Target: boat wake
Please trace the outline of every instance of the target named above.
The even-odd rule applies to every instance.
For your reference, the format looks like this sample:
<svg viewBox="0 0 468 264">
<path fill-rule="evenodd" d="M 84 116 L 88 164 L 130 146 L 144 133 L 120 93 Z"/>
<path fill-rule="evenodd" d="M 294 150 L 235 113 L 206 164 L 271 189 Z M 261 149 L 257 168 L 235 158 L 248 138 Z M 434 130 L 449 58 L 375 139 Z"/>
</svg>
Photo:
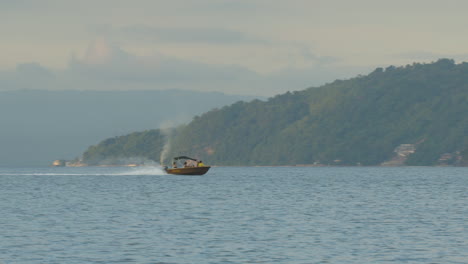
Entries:
<svg viewBox="0 0 468 264">
<path fill-rule="evenodd" d="M 131 168 L 130 170 L 123 172 L 121 172 L 114 175 L 165 175 L 167 174 L 162 167 L 150 166 L 152 167 L 147 166 L 149 167 L 143 167 Z"/>
<path fill-rule="evenodd" d="M 145 166 L 143 167 L 98 167 L 76 168 L 61 168 L 57 170 L 55 169 L 42 169 L 22 171 L 8 170 L 10 171 L 0 171 L 0 176 L 149 176 L 166 175 L 166 173 L 162 167 L 158 166 Z"/>
</svg>

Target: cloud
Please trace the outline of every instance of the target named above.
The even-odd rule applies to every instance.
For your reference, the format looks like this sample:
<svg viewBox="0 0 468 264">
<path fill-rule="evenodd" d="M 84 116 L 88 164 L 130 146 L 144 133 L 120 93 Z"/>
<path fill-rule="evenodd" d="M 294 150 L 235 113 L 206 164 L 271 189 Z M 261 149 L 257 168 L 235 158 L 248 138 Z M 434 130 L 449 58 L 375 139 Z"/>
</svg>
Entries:
<svg viewBox="0 0 468 264">
<path fill-rule="evenodd" d="M 152 52 L 155 46 L 167 53 L 198 59 L 211 63 L 232 60 L 236 63 L 264 72 L 295 63 L 295 56 L 288 60 L 275 55 L 288 53 L 283 42 L 298 43 L 311 47 L 318 53 L 340 57 L 349 64 L 406 63 L 403 59 L 395 57 L 394 53 L 423 49 L 428 51 L 462 53 L 468 38 L 463 32 L 467 21 L 464 11 L 468 1 L 453 0 L 451 5 L 440 1 L 420 1 L 411 2 L 400 0 L 385 3 L 371 0 L 347 1 L 332 0 L 328 1 L 277 1 L 257 0 L 253 1 L 223 0 L 174 1 L 148 0 L 125 1 L 121 0 L 84 1 L 28 0 L 0 0 L 0 13 L 4 22 L 0 27 L 6 38 L 2 39 L 2 59 L 0 67 L 12 67 L 22 61 L 38 61 L 55 68 L 63 68 L 70 50 L 78 50 L 80 45 L 92 35 L 103 34 L 120 43 L 124 43 L 129 49 L 140 54 Z"/>
<path fill-rule="evenodd" d="M 233 45 L 236 44 L 266 44 L 269 42 L 262 39 L 240 31 L 216 27 L 161 27 L 145 25 L 131 25 L 118 28 L 115 28 L 109 25 L 102 24 L 88 27 L 88 29 L 92 34 L 103 35 L 116 39 L 123 40 L 132 40 L 137 42 L 152 43 L 156 43 L 201 44 Z"/>
<path fill-rule="evenodd" d="M 42 66 L 38 63 L 26 63 L 18 64 L 16 68 L 16 72 L 20 75 L 22 76 L 29 77 L 44 79 L 49 79 L 53 78 L 53 73 L 51 72 L 46 68 Z"/>
<path fill-rule="evenodd" d="M 266 74 L 262 74 L 241 66 L 224 64 L 211 64 L 159 54 L 151 56 L 138 56 L 124 50 L 117 45 L 111 43 L 104 38 L 99 38 L 89 45 L 83 57 L 79 58 L 73 57 L 65 70 L 54 71 L 46 68 L 36 63 L 21 64 L 12 72 L 0 72 L 0 89 L 87 90 L 163 90 L 172 89 L 206 91 L 216 91 L 231 94 L 257 95 L 270 96 L 290 90 L 301 90 L 311 86 L 317 86 L 334 80 L 338 78 L 348 78 L 368 70 L 363 68 L 338 66 L 333 63 L 337 58 L 315 55 L 309 50 L 301 51 L 306 60 L 313 62 L 305 65 L 293 65 L 287 68 Z"/>
<path fill-rule="evenodd" d="M 396 56 L 413 61 L 435 61 L 441 58 L 451 58 L 456 59 L 461 61 L 465 61 L 468 60 L 468 54 L 455 54 L 441 53 L 422 51 L 412 51 L 408 52 L 404 52 L 396 54 Z"/>
<path fill-rule="evenodd" d="M 432 60 L 437 59 L 441 57 L 444 57 L 444 55 L 436 53 L 431 52 L 419 51 L 412 51 L 408 52 L 404 52 L 396 54 L 398 57 L 406 59 L 417 60 L 419 61 L 424 60 L 422 61 L 428 60 Z"/>
<path fill-rule="evenodd" d="M 154 88 L 166 88 L 211 90 L 215 87 L 222 89 L 219 85 L 230 86 L 225 83 L 234 80 L 245 80 L 257 77 L 255 73 L 243 67 L 231 65 L 213 65 L 187 60 L 180 59 L 160 54 L 156 54 L 152 56 L 137 56 L 129 53 L 116 46 L 113 46 L 104 41 L 97 41 L 87 49 L 86 56 L 82 59 L 73 59 L 70 63 L 69 70 L 69 74 L 83 78 L 88 78 L 102 82 L 108 81 L 114 83 L 119 81 L 123 85 L 134 84 L 139 86 L 144 85 L 150 85 Z"/>
<path fill-rule="evenodd" d="M 318 55 L 314 53 L 307 47 L 303 47 L 299 50 L 301 50 L 300 55 L 306 61 L 312 62 L 314 64 L 320 65 L 324 65 L 336 63 L 340 61 L 340 59 L 336 57 L 330 56 L 326 56 Z"/>
<path fill-rule="evenodd" d="M 66 69 L 53 71 L 44 67 L 37 63 L 19 64 L 15 71 L 0 71 L 0 90 L 31 89 L 56 90 L 161 90 L 173 89 L 205 91 L 217 91 L 232 94 L 255 94 L 250 85 L 257 83 L 262 79 L 260 75 L 244 67 L 233 65 L 217 65 L 182 59 L 160 54 L 156 54 L 152 56 L 137 56 L 126 51 L 104 39 L 98 39 L 90 45 L 82 58 L 72 57 Z M 259 90 L 259 94 L 267 92 Z"/>
</svg>

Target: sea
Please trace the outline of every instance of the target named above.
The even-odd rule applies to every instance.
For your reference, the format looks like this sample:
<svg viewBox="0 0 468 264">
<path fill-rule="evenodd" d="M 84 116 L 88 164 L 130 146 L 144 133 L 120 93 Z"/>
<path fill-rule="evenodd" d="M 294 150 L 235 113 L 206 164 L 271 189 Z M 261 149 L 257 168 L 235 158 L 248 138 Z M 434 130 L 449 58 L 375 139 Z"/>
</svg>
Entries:
<svg viewBox="0 0 468 264">
<path fill-rule="evenodd" d="M 166 175 L 160 167 L 92 167 L 66 168 L 0 168 L 0 264 L 142 263 L 161 264 L 285 263 L 296 264 L 323 263 L 468 263 L 468 168 L 454 167 L 213 167 L 205 176 L 184 176 Z"/>
</svg>

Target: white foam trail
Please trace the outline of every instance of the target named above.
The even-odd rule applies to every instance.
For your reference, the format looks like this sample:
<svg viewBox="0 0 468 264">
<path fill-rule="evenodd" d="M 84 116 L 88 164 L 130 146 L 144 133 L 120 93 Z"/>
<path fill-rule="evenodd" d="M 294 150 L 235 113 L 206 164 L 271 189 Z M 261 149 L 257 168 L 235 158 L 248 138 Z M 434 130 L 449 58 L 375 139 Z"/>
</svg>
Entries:
<svg viewBox="0 0 468 264">
<path fill-rule="evenodd" d="M 103 176 L 118 175 L 116 174 L 96 173 L 0 173 L 0 176 Z"/>
<path fill-rule="evenodd" d="M 61 172 L 20 172 L 18 173 L 14 172 L 10 172 L 6 173 L 4 172 L 0 173 L 0 176 L 123 176 L 127 175 L 130 176 L 136 176 L 143 175 L 141 176 L 162 175 L 167 175 L 161 166 L 143 166 L 141 167 L 130 167 L 132 168 L 125 167 L 113 168 L 109 168 L 111 171 L 106 171 L 108 168 L 101 168 L 97 168 L 98 171 L 82 171 L 78 172 L 76 171 L 59 173 Z"/>
<path fill-rule="evenodd" d="M 147 167 L 143 167 L 133 168 L 130 170 L 126 172 L 121 172 L 115 175 L 166 175 L 166 174 L 162 167 L 149 166 Z"/>
</svg>

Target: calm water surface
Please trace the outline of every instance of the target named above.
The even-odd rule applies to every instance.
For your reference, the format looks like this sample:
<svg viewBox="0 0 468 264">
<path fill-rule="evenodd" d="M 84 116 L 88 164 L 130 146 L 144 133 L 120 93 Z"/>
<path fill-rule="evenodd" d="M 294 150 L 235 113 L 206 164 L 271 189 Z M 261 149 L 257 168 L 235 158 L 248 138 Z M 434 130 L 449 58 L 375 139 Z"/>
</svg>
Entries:
<svg viewBox="0 0 468 264">
<path fill-rule="evenodd" d="M 155 264 L 212 263 L 407 263 L 468 263 L 468 168 L 338 168 L 252 167 L 228 168 L 213 168 L 203 177 L 171 176 L 165 175 L 157 168 L 74 168 L 0 169 L 0 264 L 59 263 L 151 263 Z"/>
</svg>

